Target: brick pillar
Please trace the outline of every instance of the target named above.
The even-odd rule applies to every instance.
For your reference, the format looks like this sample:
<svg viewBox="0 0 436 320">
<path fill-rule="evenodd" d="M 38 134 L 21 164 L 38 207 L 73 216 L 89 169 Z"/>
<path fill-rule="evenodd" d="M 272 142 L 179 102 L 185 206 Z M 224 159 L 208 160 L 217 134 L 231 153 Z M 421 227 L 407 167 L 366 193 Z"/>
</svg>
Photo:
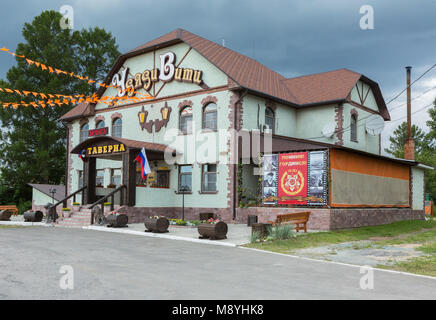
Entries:
<svg viewBox="0 0 436 320">
<path fill-rule="evenodd" d="M 411 139 L 407 139 L 404 146 L 404 158 L 408 160 L 414 160 L 415 158 L 414 159 L 415 146 L 413 138 L 409 138 Z"/>
</svg>

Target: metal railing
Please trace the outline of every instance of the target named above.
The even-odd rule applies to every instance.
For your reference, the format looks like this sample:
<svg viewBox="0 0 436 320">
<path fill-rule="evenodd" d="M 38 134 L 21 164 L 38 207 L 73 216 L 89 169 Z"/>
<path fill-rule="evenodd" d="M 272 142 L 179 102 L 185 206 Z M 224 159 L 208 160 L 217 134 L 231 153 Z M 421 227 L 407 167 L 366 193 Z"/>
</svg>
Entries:
<svg viewBox="0 0 436 320">
<path fill-rule="evenodd" d="M 126 189 L 126 185 L 121 185 L 121 186 L 117 188 L 113 191 L 107 195 L 92 204 L 88 206 L 88 209 L 93 209 L 96 205 L 101 205 L 101 212 L 105 213 L 104 212 L 104 203 L 105 203 L 107 199 L 111 198 L 111 202 L 110 209 L 112 212 L 114 209 L 114 198 L 116 193 L 120 191 L 120 205 L 121 207 L 124 203 L 124 189 Z M 93 220 L 93 218 L 90 219 Z"/>
<path fill-rule="evenodd" d="M 61 203 L 65 207 L 67 207 L 67 200 L 73 197 L 73 203 L 76 202 L 76 195 L 81 192 L 82 192 L 82 202 L 83 200 L 83 191 L 88 188 L 86 187 L 88 186 L 84 186 L 73 193 L 67 196 L 63 199 L 54 204 L 50 204 L 52 205 L 46 207 L 48 212 L 47 215 L 47 222 L 50 222 L 50 218 L 54 223 L 56 220 L 56 207 L 60 205 Z"/>
</svg>

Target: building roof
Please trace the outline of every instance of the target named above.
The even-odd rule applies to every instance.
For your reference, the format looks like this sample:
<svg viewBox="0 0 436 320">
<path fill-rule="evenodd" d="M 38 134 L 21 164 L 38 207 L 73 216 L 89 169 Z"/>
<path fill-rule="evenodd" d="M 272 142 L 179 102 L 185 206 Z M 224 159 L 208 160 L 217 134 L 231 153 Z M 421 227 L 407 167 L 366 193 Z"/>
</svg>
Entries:
<svg viewBox="0 0 436 320">
<path fill-rule="evenodd" d="M 127 59 L 156 49 L 183 42 L 195 50 L 227 75 L 232 83 L 232 87 L 244 88 L 255 94 L 261 95 L 298 108 L 319 104 L 345 102 L 352 89 L 359 79 L 369 84 L 374 93 L 382 115 L 386 121 L 390 119 L 389 114 L 377 83 L 358 73 L 345 69 L 337 70 L 305 76 L 288 79 L 253 59 L 182 29 L 177 29 L 146 43 L 120 56 L 105 79 L 104 83 L 110 84 L 112 77 L 122 66 Z M 85 107 L 79 105 L 61 118 L 63 120 L 71 119 L 85 114 Z M 101 86 L 96 93 L 99 97 L 103 95 L 105 88 Z"/>
<path fill-rule="evenodd" d="M 40 184 L 33 184 L 29 183 L 28 185 L 47 195 L 51 197 L 53 196 L 56 201 L 59 201 L 65 198 L 65 187 L 64 185 L 60 185 Z M 50 193 L 50 190 L 54 190 L 56 191 L 54 194 Z"/>
<path fill-rule="evenodd" d="M 95 115 L 94 114 L 94 109 L 92 105 L 90 103 L 86 102 L 82 102 L 66 113 L 61 117 L 60 116 L 60 120 L 71 120 L 85 116 Z"/>
</svg>

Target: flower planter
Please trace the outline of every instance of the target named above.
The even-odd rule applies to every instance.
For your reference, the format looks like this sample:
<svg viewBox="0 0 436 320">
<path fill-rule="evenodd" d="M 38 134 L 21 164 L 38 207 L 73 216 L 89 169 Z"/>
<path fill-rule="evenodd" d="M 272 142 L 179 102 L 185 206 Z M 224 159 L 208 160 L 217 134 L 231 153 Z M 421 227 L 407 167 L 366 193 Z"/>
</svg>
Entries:
<svg viewBox="0 0 436 320">
<path fill-rule="evenodd" d="M 198 227 L 198 231 L 200 235 L 199 238 L 202 239 L 218 240 L 223 239 L 227 239 L 226 235 L 228 231 L 228 227 L 226 223 L 220 221 L 214 224 L 200 224 Z"/>
<path fill-rule="evenodd" d="M 10 221 L 11 213 L 11 211 L 7 210 L 1 210 L 0 213 L 0 221 Z"/>
<path fill-rule="evenodd" d="M 127 225 L 128 221 L 128 216 L 125 214 L 109 214 L 106 218 L 107 224 L 108 222 L 108 227 L 113 227 L 115 228 L 120 227 L 124 227 Z"/>
<path fill-rule="evenodd" d="M 24 222 L 41 222 L 43 218 L 43 213 L 40 211 L 28 211 L 23 214 Z"/>
<path fill-rule="evenodd" d="M 76 212 L 80 211 L 80 205 L 73 205 L 73 211 Z"/>
<path fill-rule="evenodd" d="M 156 219 L 150 218 L 146 218 L 144 222 L 145 227 L 147 228 L 146 232 L 163 233 L 164 233 L 168 232 L 169 222 L 167 218 L 163 217 L 160 217 Z"/>
</svg>

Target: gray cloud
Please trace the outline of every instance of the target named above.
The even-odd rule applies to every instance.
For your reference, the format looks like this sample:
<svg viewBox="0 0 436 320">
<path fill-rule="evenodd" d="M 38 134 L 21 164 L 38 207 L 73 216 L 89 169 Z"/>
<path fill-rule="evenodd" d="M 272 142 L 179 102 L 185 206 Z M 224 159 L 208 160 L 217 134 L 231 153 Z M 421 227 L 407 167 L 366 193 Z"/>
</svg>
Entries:
<svg viewBox="0 0 436 320">
<path fill-rule="evenodd" d="M 141 0 L 85 0 L 61 1 L 47 0 L 43 2 L 29 1 L 8 2 L 0 14 L 2 24 L 0 45 L 15 49 L 18 42 L 22 41 L 21 30 L 24 23 L 29 22 L 42 11 L 48 9 L 58 10 L 65 3 L 73 7 L 75 28 L 100 26 L 113 33 L 123 53 L 165 33 L 180 27 L 219 43 L 224 39 L 227 47 L 251 57 L 287 77 L 326 71 L 345 67 L 364 74 L 379 83 L 386 101 L 405 87 L 405 65 L 412 65 L 415 78 L 427 67 L 435 63 L 436 29 L 434 22 L 436 2 L 432 0 L 422 0 L 412 6 L 409 1 L 387 0 L 382 1 L 366 0 L 362 1 L 332 0 L 266 1 L 242 0 L 165 0 L 161 1 Z M 373 5 L 375 18 L 375 29 L 362 31 L 359 27 L 360 14 L 358 9 L 365 4 Z M 0 77 L 4 78 L 6 72 L 14 62 L 11 56 L 3 54 L 0 58 Z M 414 102 L 414 108 L 418 109 L 433 100 L 436 91 L 432 91 Z M 427 116 L 425 112 L 414 114 L 414 121 L 424 127 Z M 401 122 L 397 122 L 387 126 L 383 139 L 385 146 L 389 132 Z M 403 108 L 397 108 L 392 114 L 393 119 L 399 119 L 405 112 Z M 428 88 L 423 83 L 413 89 L 415 96 Z M 403 102 L 404 96 L 388 106 L 391 108 Z M 436 75 L 436 71 L 429 74 L 425 79 L 429 80 Z"/>
</svg>

